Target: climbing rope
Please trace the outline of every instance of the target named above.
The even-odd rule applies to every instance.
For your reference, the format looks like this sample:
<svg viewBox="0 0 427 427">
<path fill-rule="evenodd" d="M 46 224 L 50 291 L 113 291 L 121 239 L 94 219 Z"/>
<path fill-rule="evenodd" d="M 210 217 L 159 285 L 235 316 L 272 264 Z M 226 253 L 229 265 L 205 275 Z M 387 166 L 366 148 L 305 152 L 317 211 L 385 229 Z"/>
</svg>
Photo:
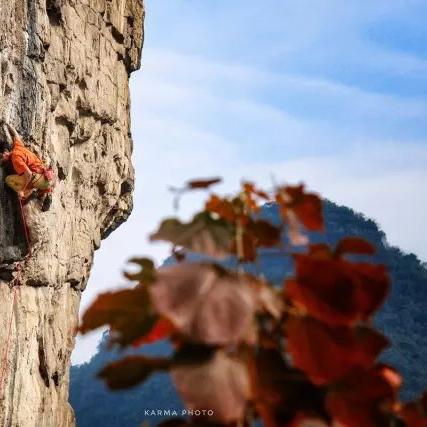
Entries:
<svg viewBox="0 0 427 427">
<path fill-rule="evenodd" d="M 19 206 L 22 223 L 24 230 L 27 247 L 28 252 L 24 259 L 19 264 L 17 270 L 17 274 L 11 282 L 9 286 L 13 287 L 13 296 L 7 334 L 6 345 L 1 362 L 0 379 L 0 399 L 3 399 L 4 394 L 6 375 L 9 365 L 9 354 L 11 340 L 13 315 L 18 298 L 21 284 L 21 279 L 23 268 L 23 263 L 30 259 L 32 254 L 32 247 L 30 241 L 24 208 L 21 198 L 18 195 Z M 23 189 L 24 193 L 28 185 Z"/>
<path fill-rule="evenodd" d="M 24 230 L 26 242 L 28 252 L 25 258 L 27 259 L 31 258 L 32 252 L 32 247 L 30 241 L 28 228 L 26 219 L 25 212 L 22 202 L 22 199 L 18 196 L 19 205 L 21 217 L 22 222 Z M 25 192 L 25 190 L 28 185 L 28 183 L 24 190 Z"/>
</svg>

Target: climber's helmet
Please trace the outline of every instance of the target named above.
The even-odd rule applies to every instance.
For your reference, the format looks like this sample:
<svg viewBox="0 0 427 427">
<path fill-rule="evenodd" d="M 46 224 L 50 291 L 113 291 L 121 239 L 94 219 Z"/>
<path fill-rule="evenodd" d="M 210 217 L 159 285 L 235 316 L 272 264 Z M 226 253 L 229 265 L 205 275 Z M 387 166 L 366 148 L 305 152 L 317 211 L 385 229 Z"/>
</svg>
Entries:
<svg viewBox="0 0 427 427">
<path fill-rule="evenodd" d="M 11 151 L 5 150 L 1 153 L 1 160 L 3 164 L 8 162 L 10 158 L 11 153 L 9 152 Z"/>
</svg>

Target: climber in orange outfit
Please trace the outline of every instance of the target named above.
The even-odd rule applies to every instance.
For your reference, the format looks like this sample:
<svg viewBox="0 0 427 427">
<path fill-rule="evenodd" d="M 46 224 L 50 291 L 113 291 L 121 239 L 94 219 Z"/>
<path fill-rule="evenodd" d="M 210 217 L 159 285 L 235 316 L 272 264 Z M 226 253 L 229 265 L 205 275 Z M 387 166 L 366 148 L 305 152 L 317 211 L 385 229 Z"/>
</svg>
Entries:
<svg viewBox="0 0 427 427">
<path fill-rule="evenodd" d="M 43 200 L 42 211 L 47 211 L 50 207 L 52 200 L 51 194 L 53 186 L 53 173 L 51 169 L 47 169 L 39 158 L 35 154 L 25 147 L 22 139 L 13 127 L 7 124 L 5 125 L 13 142 L 11 151 L 7 147 L 2 154 L 2 160 L 4 164 L 10 161 L 16 174 L 8 175 L 5 180 L 6 184 L 15 191 L 17 192 L 19 197 L 27 201 L 35 194 L 39 199 Z"/>
</svg>

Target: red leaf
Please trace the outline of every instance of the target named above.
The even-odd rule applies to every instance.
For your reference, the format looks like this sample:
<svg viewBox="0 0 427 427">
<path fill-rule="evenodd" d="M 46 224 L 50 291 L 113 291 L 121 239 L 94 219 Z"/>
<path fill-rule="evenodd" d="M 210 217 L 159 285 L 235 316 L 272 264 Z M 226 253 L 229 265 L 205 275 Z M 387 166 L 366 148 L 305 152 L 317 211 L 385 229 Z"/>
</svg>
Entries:
<svg viewBox="0 0 427 427">
<path fill-rule="evenodd" d="M 186 187 L 188 189 L 205 189 L 211 186 L 219 183 L 222 182 L 222 178 L 218 177 L 214 177 L 216 178 L 191 180 L 192 181 L 187 182 Z"/>
<path fill-rule="evenodd" d="M 333 258 L 333 254 L 330 248 L 327 244 L 320 243 L 318 244 L 311 244 L 309 247 L 309 255 L 315 258 L 329 260 Z"/>
<path fill-rule="evenodd" d="M 158 273 L 158 280 L 150 289 L 154 305 L 160 314 L 170 320 L 179 332 L 189 337 L 191 341 L 217 345 L 236 343 L 254 339 L 254 316 L 257 304 L 255 291 L 252 285 L 254 280 L 233 274 L 213 265 L 193 263 L 182 263 L 174 266 L 159 268 Z"/>
<path fill-rule="evenodd" d="M 206 202 L 205 209 L 210 212 L 215 213 L 225 220 L 231 223 L 236 222 L 237 214 L 234 207 L 232 202 L 226 199 L 221 199 L 216 195 L 212 195 L 210 199 Z"/>
<path fill-rule="evenodd" d="M 323 400 L 322 395 L 313 384 L 308 381 L 300 372 L 290 368 L 280 351 L 273 349 L 265 349 L 261 348 L 256 352 L 255 357 L 254 364 L 251 364 L 251 375 L 253 383 L 253 398 L 257 411 L 262 419 L 263 425 L 267 427 L 287 426 L 291 419 L 297 420 L 296 414 L 300 413 L 309 414 L 316 414 L 323 413 Z M 296 426 L 301 424 L 295 423 Z"/>
<path fill-rule="evenodd" d="M 273 247 L 277 245 L 281 242 L 281 229 L 273 225 L 267 221 L 261 220 L 253 220 L 255 221 L 250 221 L 246 227 L 247 232 L 253 236 L 255 243 L 256 247 Z"/>
<path fill-rule="evenodd" d="M 401 411 L 401 415 L 405 422 L 407 427 L 427 427 L 427 393 L 425 393 L 421 399 L 417 401 L 408 403 L 404 405 Z"/>
<path fill-rule="evenodd" d="M 348 237 L 341 240 L 338 244 L 335 250 L 335 256 L 340 257 L 346 254 L 354 254 L 371 255 L 375 253 L 375 248 L 372 244 L 365 240 L 357 237 Z"/>
<path fill-rule="evenodd" d="M 138 347 L 144 344 L 149 344 L 166 338 L 170 336 L 175 330 L 173 324 L 167 319 L 161 317 L 154 325 L 150 331 L 146 335 L 139 338 L 135 340 L 132 344 L 134 347 Z"/>
<path fill-rule="evenodd" d="M 237 234 L 232 246 L 232 251 L 238 256 L 240 260 L 247 262 L 251 262 L 255 260 L 257 255 L 257 249 L 261 247 L 273 247 L 278 245 L 281 241 L 281 229 L 272 225 L 269 222 L 261 220 L 254 220 L 245 218 L 240 228 L 239 226 L 236 233 Z"/>
<path fill-rule="evenodd" d="M 391 368 L 380 365 L 367 371 L 363 370 L 356 371 L 328 393 L 326 399 L 326 406 L 328 411 L 335 421 L 341 425 L 348 427 L 369 427 L 390 426 L 389 422 L 390 412 L 396 401 L 396 389 L 394 385 L 390 383 L 384 375 L 384 369 L 391 370 Z"/>
<path fill-rule="evenodd" d="M 257 188 L 254 183 L 248 182 L 244 182 L 242 185 L 244 192 L 245 192 L 249 194 L 254 195 L 262 199 L 267 200 L 265 201 L 270 200 L 270 196 L 264 191 Z"/>
<path fill-rule="evenodd" d="M 308 317 L 291 316 L 287 319 L 286 326 L 288 350 L 291 355 L 294 366 L 304 371 L 314 384 L 323 385 L 339 380 L 356 368 L 370 368 L 379 354 L 388 344 L 387 339 L 379 333 L 367 327 L 348 328 L 343 326 L 331 327 Z"/>
<path fill-rule="evenodd" d="M 142 356 L 129 356 L 121 360 L 110 364 L 103 368 L 98 375 L 98 377 L 103 379 L 107 384 L 110 389 L 115 390 L 129 388 L 137 385 L 143 382 L 154 372 L 162 370 L 167 370 L 169 367 L 169 362 L 167 359 L 159 358 L 149 358 Z"/>
<path fill-rule="evenodd" d="M 316 195 L 310 194 L 306 194 L 302 201 L 298 203 L 292 208 L 295 213 L 304 226 L 309 230 L 314 231 L 319 231 L 323 229 L 323 225 L 322 206 L 320 198 Z"/>
<path fill-rule="evenodd" d="M 145 287 L 138 287 L 131 289 L 127 289 L 115 292 L 110 292 L 99 295 L 93 304 L 88 308 L 83 316 L 82 324 L 79 329 L 82 334 L 98 328 L 104 325 L 109 325 L 111 329 L 111 342 L 119 344 L 123 346 L 130 344 L 139 337 L 148 333 L 154 324 L 156 318 L 151 306 L 150 298 Z"/>
<path fill-rule="evenodd" d="M 247 402 L 250 397 L 249 377 L 246 366 L 237 358 L 229 356 L 223 350 L 217 350 L 212 356 L 201 361 L 186 361 L 174 363 L 171 370 L 172 378 L 187 408 L 194 411 L 208 409 L 214 411 L 211 420 L 226 424 L 234 422 L 242 418 L 244 414 Z"/>
<path fill-rule="evenodd" d="M 315 231 L 322 231 L 324 222 L 323 221 L 322 202 L 319 196 L 313 193 L 306 193 L 303 185 L 296 186 L 289 186 L 278 188 L 276 195 L 276 200 L 279 205 L 283 219 L 287 221 L 288 215 L 288 211 L 294 212 L 298 219 L 308 230 Z"/>
<path fill-rule="evenodd" d="M 237 235 L 233 242 L 232 247 L 232 252 L 236 254 L 240 260 L 246 262 L 250 262 L 255 261 L 257 255 L 256 248 L 256 242 L 254 236 L 250 233 L 246 232 L 246 230 L 242 228 L 241 230 L 237 232 Z"/>
<path fill-rule="evenodd" d="M 302 308 L 318 319 L 333 325 L 349 325 L 361 320 L 366 320 L 380 307 L 389 291 L 390 279 L 384 266 L 364 263 L 354 263 L 344 260 L 333 260 L 323 259 L 316 256 L 304 255 L 299 254 L 294 256 L 297 274 L 296 279 L 287 282 L 285 292 L 288 298 L 297 306 Z"/>
<path fill-rule="evenodd" d="M 257 188 L 256 188 L 255 184 L 247 182 L 242 183 L 242 192 L 240 196 L 246 208 L 246 213 L 258 212 L 260 208 L 258 203 L 260 198 L 264 202 L 270 200 L 269 195 L 265 192 Z"/>
</svg>

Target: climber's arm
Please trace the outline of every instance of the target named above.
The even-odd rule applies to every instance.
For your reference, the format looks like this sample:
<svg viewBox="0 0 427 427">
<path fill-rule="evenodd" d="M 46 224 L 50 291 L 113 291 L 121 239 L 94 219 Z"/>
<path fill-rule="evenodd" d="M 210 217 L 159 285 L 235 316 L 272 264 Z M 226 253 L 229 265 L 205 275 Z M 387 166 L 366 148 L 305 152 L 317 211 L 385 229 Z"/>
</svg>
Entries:
<svg viewBox="0 0 427 427">
<path fill-rule="evenodd" d="M 26 190 L 30 183 L 33 175 L 31 171 L 27 165 L 24 157 L 20 155 L 13 155 L 12 158 L 12 164 L 17 174 L 22 175 L 24 178 L 24 183 L 23 190 Z"/>
<path fill-rule="evenodd" d="M 11 135 L 13 142 L 19 141 L 20 142 L 23 144 L 23 141 L 21 137 L 16 130 L 16 129 L 11 126 L 12 125 L 7 124 L 7 127 L 10 135 Z"/>
<path fill-rule="evenodd" d="M 25 170 L 23 175 L 24 175 L 25 180 L 25 184 L 24 189 L 26 190 L 30 183 L 32 178 L 33 173 L 31 171 L 28 167 L 29 166 L 25 165 Z"/>
</svg>

